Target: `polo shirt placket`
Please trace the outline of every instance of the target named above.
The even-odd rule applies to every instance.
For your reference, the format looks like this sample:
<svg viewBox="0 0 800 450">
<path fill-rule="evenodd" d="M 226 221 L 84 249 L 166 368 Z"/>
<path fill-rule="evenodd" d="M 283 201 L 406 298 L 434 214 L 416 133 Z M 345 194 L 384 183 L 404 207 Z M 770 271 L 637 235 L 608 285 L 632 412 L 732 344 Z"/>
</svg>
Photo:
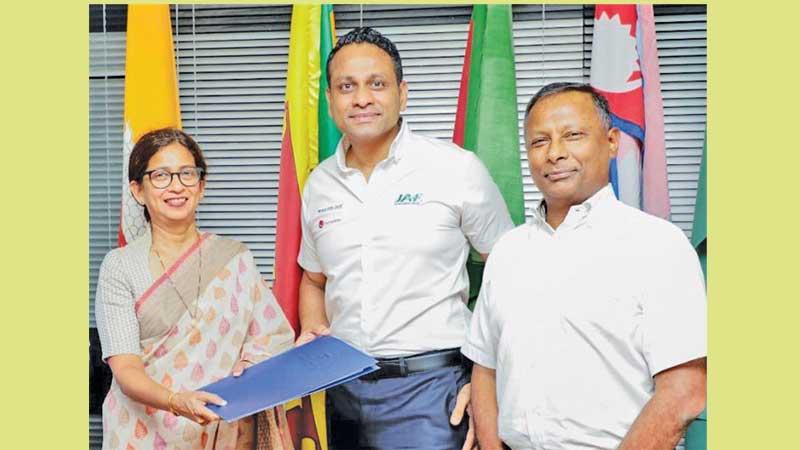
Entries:
<svg viewBox="0 0 800 450">
<path fill-rule="evenodd" d="M 362 214 L 360 218 L 362 239 L 361 244 L 361 261 L 363 277 L 359 291 L 359 299 L 361 306 L 361 327 L 365 341 L 363 348 L 370 348 L 374 345 L 377 338 L 375 331 L 375 320 L 374 316 L 379 308 L 379 299 L 371 282 L 375 277 L 380 275 L 376 273 L 375 260 L 378 256 L 372 244 L 378 226 L 380 202 L 384 200 L 383 196 L 382 183 L 387 176 L 387 163 L 393 160 L 387 159 L 379 163 L 372 172 L 369 181 L 365 181 L 364 188 L 365 194 L 362 199 Z"/>
</svg>

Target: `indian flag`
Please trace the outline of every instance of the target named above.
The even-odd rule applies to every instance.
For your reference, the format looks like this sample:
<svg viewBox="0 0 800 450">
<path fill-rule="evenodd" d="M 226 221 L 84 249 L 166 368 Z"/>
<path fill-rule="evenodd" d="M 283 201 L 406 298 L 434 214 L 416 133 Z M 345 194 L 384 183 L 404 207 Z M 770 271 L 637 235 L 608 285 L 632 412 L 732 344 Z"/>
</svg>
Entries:
<svg viewBox="0 0 800 450">
<path fill-rule="evenodd" d="M 325 64 L 336 38 L 332 5 L 294 5 L 292 12 L 289 58 L 280 167 L 273 292 L 295 330 L 299 332 L 298 291 L 302 271 L 297 262 L 301 239 L 301 194 L 308 174 L 319 162 L 332 155 L 341 136 L 329 115 L 324 91 L 327 87 Z M 294 448 L 305 450 L 327 450 L 324 392 L 286 404 L 287 418 L 294 437 Z"/>
<path fill-rule="evenodd" d="M 123 175 L 122 202 L 118 240 L 120 247 L 149 231 L 141 208 L 130 193 L 127 176 L 128 170 L 128 162 L 133 146 L 142 135 L 153 130 L 166 127 L 181 127 L 180 107 L 169 9 L 169 5 L 148 5 L 143 4 L 128 6 L 124 101 Z"/>
</svg>

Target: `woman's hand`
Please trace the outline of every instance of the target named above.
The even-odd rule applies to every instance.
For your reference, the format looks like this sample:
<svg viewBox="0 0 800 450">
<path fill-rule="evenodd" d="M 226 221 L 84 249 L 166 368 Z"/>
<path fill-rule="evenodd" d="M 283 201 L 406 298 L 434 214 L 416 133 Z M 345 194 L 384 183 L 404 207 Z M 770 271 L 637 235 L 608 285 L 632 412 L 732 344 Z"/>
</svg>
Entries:
<svg viewBox="0 0 800 450">
<path fill-rule="evenodd" d="M 202 391 L 172 392 L 168 401 L 170 409 L 177 414 L 201 425 L 205 425 L 220 420 L 219 416 L 205 406 L 209 403 L 224 407 L 226 401 L 214 394 Z"/>
<path fill-rule="evenodd" d="M 246 369 L 252 366 L 254 363 L 249 360 L 243 359 L 235 364 L 232 370 L 231 375 L 235 377 L 239 377 L 244 371 Z"/>
</svg>

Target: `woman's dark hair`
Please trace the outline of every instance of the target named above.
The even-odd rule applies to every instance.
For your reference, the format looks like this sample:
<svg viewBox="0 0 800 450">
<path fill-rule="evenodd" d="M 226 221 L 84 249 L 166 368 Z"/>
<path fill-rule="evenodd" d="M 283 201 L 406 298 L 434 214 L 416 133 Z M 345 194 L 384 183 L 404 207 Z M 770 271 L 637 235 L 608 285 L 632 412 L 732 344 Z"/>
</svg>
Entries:
<svg viewBox="0 0 800 450">
<path fill-rule="evenodd" d="M 183 131 L 175 128 L 164 128 L 152 131 L 141 136 L 132 149 L 129 160 L 128 173 L 129 182 L 134 181 L 141 184 L 150 160 L 158 151 L 167 146 L 174 143 L 178 143 L 187 149 L 192 155 L 194 160 L 195 166 L 202 169 L 201 179 L 205 179 L 207 172 L 207 165 L 205 159 L 199 146 L 191 136 Z M 149 222 L 151 217 L 145 206 L 144 211 L 145 218 Z"/>
</svg>

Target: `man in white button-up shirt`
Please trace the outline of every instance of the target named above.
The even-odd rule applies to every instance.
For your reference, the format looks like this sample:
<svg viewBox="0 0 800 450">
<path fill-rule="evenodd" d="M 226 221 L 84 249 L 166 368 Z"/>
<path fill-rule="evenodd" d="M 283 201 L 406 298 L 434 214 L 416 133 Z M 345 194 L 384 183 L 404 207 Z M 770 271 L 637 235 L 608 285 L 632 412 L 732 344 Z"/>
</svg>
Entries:
<svg viewBox="0 0 800 450">
<path fill-rule="evenodd" d="M 471 245 L 485 257 L 501 234 L 514 227 L 499 190 L 475 154 L 448 143 L 413 133 L 399 115 L 406 105 L 408 86 L 402 78 L 401 61 L 394 44 L 371 28 L 357 28 L 341 38 L 328 59 L 330 113 L 344 136 L 334 156 L 321 163 L 310 175 L 303 192 L 302 242 L 298 262 L 305 271 L 300 288 L 301 344 L 317 335 L 331 333 L 379 359 L 381 371 L 328 391 L 331 447 L 335 449 L 461 449 L 467 435 L 467 421 L 452 427 L 449 420 L 460 392 L 468 382 L 468 374 L 458 348 L 463 344 L 471 316 L 467 307 L 468 279 L 465 264 Z"/>
<path fill-rule="evenodd" d="M 706 300 L 702 273 L 696 255 L 680 228 L 619 202 L 608 184 L 609 159 L 616 155 L 619 131 L 611 127 L 607 102 L 587 85 L 556 83 L 542 88 L 527 106 L 524 128 L 531 175 L 544 197 L 530 221 L 502 237 L 492 251 L 463 353 L 475 362 L 472 378 L 472 404 L 481 450 L 501 449 L 504 443 L 514 449 L 588 449 L 665 450 L 675 448 L 690 421 L 704 409 L 706 384 Z"/>
</svg>

